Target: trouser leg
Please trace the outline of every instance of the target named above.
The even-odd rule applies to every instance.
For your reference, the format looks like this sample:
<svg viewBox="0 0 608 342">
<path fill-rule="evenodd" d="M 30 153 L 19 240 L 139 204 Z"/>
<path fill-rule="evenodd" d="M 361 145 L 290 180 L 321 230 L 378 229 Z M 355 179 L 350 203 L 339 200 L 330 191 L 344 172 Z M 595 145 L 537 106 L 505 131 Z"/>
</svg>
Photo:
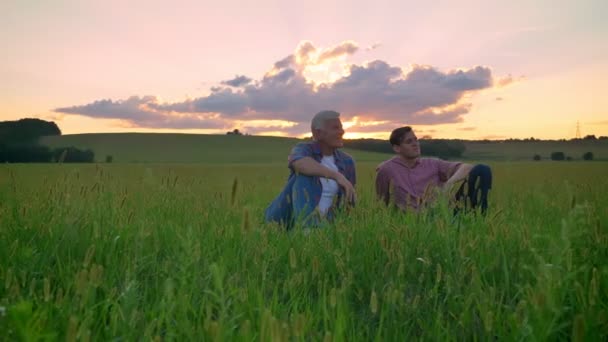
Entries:
<svg viewBox="0 0 608 342">
<path fill-rule="evenodd" d="M 461 185 L 456 193 L 455 198 L 457 203 L 457 207 L 454 213 L 458 213 L 460 208 L 467 208 L 476 209 L 478 206 L 481 210 L 482 214 L 486 213 L 488 206 L 488 193 L 492 186 L 492 174 L 490 166 L 479 164 L 472 168 L 466 180 Z"/>
</svg>

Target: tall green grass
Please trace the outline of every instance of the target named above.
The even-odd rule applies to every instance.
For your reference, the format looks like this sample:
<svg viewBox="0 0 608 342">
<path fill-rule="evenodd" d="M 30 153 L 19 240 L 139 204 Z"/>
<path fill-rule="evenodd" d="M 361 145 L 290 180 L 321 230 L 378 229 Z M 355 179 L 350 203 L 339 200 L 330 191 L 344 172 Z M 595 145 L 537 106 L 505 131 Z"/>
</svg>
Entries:
<svg viewBox="0 0 608 342">
<path fill-rule="evenodd" d="M 608 334 L 608 183 L 605 179 L 607 163 L 493 163 L 495 182 L 491 195 L 492 206 L 487 216 L 454 216 L 444 203 L 419 215 L 403 214 L 379 205 L 373 195 L 374 164 L 358 163 L 358 206 L 325 229 L 282 231 L 278 226 L 262 224 L 263 209 L 283 187 L 288 172 L 284 164 L 252 165 L 5 165 L 0 168 L 0 336 L 7 340 L 304 340 L 545 340 L 549 339 L 604 340 Z"/>
</svg>

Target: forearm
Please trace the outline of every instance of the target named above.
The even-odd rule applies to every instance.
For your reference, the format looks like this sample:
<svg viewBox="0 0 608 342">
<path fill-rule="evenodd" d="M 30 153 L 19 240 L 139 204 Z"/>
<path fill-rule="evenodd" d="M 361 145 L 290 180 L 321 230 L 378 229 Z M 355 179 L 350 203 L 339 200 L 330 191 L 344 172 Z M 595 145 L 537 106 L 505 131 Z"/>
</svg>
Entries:
<svg viewBox="0 0 608 342">
<path fill-rule="evenodd" d="M 338 172 L 332 170 L 322 165 L 310 157 L 306 157 L 300 159 L 296 161 L 292 164 L 294 170 L 298 173 L 309 176 L 316 176 L 334 179 L 338 178 Z"/>
<path fill-rule="evenodd" d="M 448 187 L 466 178 L 473 167 L 474 166 L 470 164 L 466 164 L 462 163 L 449 179 L 445 182 L 445 186 Z"/>
</svg>

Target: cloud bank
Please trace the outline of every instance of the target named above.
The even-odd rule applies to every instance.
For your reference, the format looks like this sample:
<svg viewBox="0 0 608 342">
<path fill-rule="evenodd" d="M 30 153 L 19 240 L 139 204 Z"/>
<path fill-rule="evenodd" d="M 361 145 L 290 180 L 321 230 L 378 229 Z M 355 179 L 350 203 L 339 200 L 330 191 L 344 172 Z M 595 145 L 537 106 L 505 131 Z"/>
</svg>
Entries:
<svg viewBox="0 0 608 342">
<path fill-rule="evenodd" d="M 237 74 L 234 78 L 221 81 L 205 95 L 179 102 L 163 103 L 155 96 L 134 96 L 118 100 L 104 99 L 81 105 L 68 106 L 54 109 L 57 113 L 81 115 L 93 118 L 118 119 L 133 127 L 173 129 L 212 129 L 225 130 L 234 128 L 245 129 L 252 133 L 279 132 L 289 135 L 299 135 L 307 133 L 309 120 L 318 111 L 328 109 L 336 110 L 342 113 L 343 121 L 351 120 L 349 131 L 369 132 L 374 129 L 383 130 L 403 124 L 414 125 L 431 125 L 461 122 L 472 107 L 466 95 L 494 87 L 502 87 L 514 81 L 511 76 L 495 78 L 490 67 L 476 66 L 466 69 L 442 71 L 427 65 L 413 65 L 406 68 L 389 64 L 381 59 L 358 65 L 346 63 L 348 58 L 361 50 L 355 42 L 346 41 L 330 48 L 317 48 L 311 41 L 302 41 L 293 53 L 275 62 L 260 80 Z M 313 79 L 309 76 L 313 71 L 318 75 L 324 71 L 333 72 L 333 79 Z"/>
</svg>

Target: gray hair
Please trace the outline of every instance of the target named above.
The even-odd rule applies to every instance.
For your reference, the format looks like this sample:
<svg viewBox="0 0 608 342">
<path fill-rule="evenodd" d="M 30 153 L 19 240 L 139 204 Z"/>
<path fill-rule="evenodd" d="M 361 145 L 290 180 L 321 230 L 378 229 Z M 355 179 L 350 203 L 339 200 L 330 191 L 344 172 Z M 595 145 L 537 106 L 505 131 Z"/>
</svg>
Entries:
<svg viewBox="0 0 608 342">
<path fill-rule="evenodd" d="M 325 110 L 318 113 L 314 116 L 311 122 L 311 130 L 320 129 L 324 128 L 323 127 L 325 122 L 332 119 L 337 119 L 340 117 L 340 113 L 333 111 L 329 110 Z"/>
</svg>

